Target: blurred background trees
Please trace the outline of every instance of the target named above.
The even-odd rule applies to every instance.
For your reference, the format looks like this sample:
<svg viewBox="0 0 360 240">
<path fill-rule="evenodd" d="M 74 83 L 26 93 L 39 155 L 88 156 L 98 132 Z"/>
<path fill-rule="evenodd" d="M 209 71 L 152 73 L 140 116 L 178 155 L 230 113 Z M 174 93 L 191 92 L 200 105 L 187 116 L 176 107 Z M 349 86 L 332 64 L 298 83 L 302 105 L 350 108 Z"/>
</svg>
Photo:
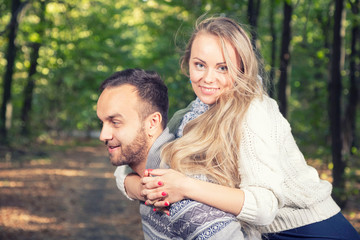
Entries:
<svg viewBox="0 0 360 240">
<path fill-rule="evenodd" d="M 169 88 L 170 105 L 169 114 L 187 105 L 194 97 L 187 78 L 180 72 L 179 61 L 196 19 L 202 15 L 221 15 L 233 18 L 246 26 L 254 45 L 264 59 L 265 77 L 269 79 L 269 94 L 278 101 L 282 113 L 290 122 L 296 139 L 307 158 L 318 159 L 333 171 L 335 193 L 339 204 L 345 203 L 348 194 L 357 194 L 359 189 L 353 187 L 349 193 L 348 180 L 355 175 L 359 182 L 359 110 L 360 61 L 359 0 L 314 1 L 298 0 L 232 0 L 222 1 L 200 0 L 104 0 L 100 1 L 80 0 L 6 0 L 0 2 L 0 139 L 1 146 L 28 146 L 35 142 L 46 142 L 77 130 L 86 133 L 100 129 L 96 114 L 96 102 L 99 94 L 98 87 L 101 82 L 115 71 L 137 67 L 159 72 Z"/>
</svg>

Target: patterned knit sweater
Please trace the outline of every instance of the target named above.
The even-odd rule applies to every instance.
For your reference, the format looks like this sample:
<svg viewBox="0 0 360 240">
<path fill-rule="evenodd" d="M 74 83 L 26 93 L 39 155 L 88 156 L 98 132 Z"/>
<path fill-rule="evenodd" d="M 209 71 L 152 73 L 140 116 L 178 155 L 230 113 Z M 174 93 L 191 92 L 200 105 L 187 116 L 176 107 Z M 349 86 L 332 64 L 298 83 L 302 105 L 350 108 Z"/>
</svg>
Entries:
<svg viewBox="0 0 360 240">
<path fill-rule="evenodd" d="M 162 212 L 154 212 L 152 206 L 145 205 L 144 202 L 140 202 L 140 212 L 145 240 L 166 240 L 170 239 L 193 240 L 204 240 L 208 239 L 215 240 L 233 239 L 244 240 L 244 236 L 239 222 L 234 215 L 225 212 L 218 209 L 189 199 L 185 199 L 170 205 L 170 217 Z M 159 168 L 161 160 L 160 157 L 160 150 L 162 145 L 172 140 L 175 136 L 169 132 L 167 127 L 160 136 L 156 140 L 149 152 L 146 167 L 146 169 L 154 169 Z M 125 175 L 123 171 L 125 170 L 124 166 L 120 166 L 115 172 L 117 184 L 125 195 L 123 179 Z M 206 180 L 205 178 L 200 180 Z"/>
</svg>

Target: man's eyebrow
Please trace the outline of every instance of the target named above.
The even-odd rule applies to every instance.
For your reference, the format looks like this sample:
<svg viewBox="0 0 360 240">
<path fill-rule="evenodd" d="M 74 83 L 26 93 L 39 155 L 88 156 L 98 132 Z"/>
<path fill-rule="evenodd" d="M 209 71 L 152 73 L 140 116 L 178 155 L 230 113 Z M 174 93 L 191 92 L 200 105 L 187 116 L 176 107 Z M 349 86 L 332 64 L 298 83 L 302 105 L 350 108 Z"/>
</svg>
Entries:
<svg viewBox="0 0 360 240">
<path fill-rule="evenodd" d="M 114 118 L 119 118 L 123 119 L 124 118 L 123 115 L 118 113 L 118 114 L 111 115 L 106 118 L 110 120 Z"/>
</svg>

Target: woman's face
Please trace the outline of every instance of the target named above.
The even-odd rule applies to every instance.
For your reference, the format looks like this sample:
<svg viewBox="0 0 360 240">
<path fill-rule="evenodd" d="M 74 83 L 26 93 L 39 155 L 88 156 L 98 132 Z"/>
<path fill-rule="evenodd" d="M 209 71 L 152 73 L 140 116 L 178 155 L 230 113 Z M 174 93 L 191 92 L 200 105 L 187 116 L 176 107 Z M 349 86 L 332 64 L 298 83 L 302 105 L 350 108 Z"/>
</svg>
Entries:
<svg viewBox="0 0 360 240">
<path fill-rule="evenodd" d="M 194 91 L 198 98 L 204 103 L 209 105 L 214 104 L 218 97 L 232 86 L 233 82 L 228 71 L 228 67 L 225 60 L 219 37 L 208 33 L 200 33 L 194 40 L 191 49 L 191 53 L 189 61 L 189 70 L 191 83 Z M 239 66 L 236 56 L 235 50 L 230 43 L 226 43 L 226 47 L 228 51 L 230 59 L 235 66 Z"/>
</svg>

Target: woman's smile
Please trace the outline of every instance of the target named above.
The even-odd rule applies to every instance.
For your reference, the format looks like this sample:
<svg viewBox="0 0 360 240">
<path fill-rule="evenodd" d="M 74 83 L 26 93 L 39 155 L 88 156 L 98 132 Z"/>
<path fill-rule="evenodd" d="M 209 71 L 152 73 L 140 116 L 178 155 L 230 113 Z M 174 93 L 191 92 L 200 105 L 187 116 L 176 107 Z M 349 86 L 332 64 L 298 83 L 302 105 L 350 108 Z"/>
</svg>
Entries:
<svg viewBox="0 0 360 240">
<path fill-rule="evenodd" d="M 208 87 L 203 86 L 199 86 L 199 89 L 200 87 L 202 93 L 206 95 L 210 95 L 215 94 L 219 89 L 220 91 L 220 88 Z"/>
</svg>

